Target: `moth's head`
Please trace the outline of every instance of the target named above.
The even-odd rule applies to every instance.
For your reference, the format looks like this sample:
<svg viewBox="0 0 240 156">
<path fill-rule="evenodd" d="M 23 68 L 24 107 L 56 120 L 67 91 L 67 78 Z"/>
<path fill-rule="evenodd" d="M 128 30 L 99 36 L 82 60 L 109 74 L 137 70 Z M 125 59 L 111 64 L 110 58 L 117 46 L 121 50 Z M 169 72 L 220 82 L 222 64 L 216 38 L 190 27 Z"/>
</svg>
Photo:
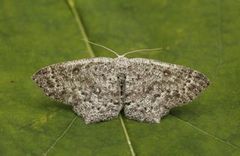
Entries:
<svg viewBox="0 0 240 156">
<path fill-rule="evenodd" d="M 122 60 L 126 60 L 128 58 L 123 55 L 119 55 L 114 59 Z"/>
<path fill-rule="evenodd" d="M 115 62 L 117 66 L 122 67 L 120 66 L 124 67 L 125 67 L 125 66 L 127 63 L 128 62 L 128 58 L 122 55 L 117 56 L 119 57 L 114 58 L 114 62 Z"/>
</svg>

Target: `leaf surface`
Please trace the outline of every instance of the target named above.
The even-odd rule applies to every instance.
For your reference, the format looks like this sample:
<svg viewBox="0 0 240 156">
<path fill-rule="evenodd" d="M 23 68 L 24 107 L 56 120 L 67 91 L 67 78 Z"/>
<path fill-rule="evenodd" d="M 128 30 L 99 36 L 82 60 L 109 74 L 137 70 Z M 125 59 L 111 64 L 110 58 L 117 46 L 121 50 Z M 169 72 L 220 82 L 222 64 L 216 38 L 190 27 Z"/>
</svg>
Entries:
<svg viewBox="0 0 240 156">
<path fill-rule="evenodd" d="M 116 50 L 121 54 L 127 51 L 144 48 L 151 48 L 162 47 L 166 50 L 159 52 L 146 52 L 129 55 L 129 57 L 144 57 L 187 66 L 205 73 L 211 81 L 210 87 L 197 99 L 188 105 L 173 109 L 170 114 L 163 119 L 160 124 L 150 124 L 133 121 L 123 118 L 135 153 L 140 156 L 163 155 L 240 155 L 240 88 L 238 84 L 240 75 L 239 31 L 240 23 L 237 19 L 240 13 L 238 1 L 217 0 L 171 1 L 163 0 L 133 1 L 121 0 L 117 1 L 97 0 L 76 0 L 77 13 L 81 19 L 82 25 L 80 29 L 76 19 L 65 1 L 48 0 L 36 1 L 30 1 L 2 0 L 0 4 L 0 56 L 1 60 L 0 67 L 0 98 L 1 102 L 0 109 L 0 155 L 85 155 L 131 155 L 129 148 L 122 129 L 121 122 L 117 119 L 97 124 L 85 125 L 81 118 L 76 118 L 71 108 L 51 100 L 42 93 L 32 81 L 30 77 L 35 71 L 44 66 L 59 62 L 91 57 L 89 49 L 82 39 L 86 37 L 80 30 L 84 27 L 84 32 L 90 40 Z M 110 53 L 97 47 L 92 47 L 95 56 L 115 57 Z"/>
</svg>

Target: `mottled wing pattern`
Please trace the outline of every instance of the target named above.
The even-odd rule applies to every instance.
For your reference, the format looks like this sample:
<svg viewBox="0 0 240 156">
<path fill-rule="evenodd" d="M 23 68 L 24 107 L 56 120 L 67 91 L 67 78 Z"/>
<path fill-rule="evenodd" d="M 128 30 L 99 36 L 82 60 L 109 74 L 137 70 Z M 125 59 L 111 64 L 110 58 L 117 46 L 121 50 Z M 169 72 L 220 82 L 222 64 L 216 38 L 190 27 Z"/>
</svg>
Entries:
<svg viewBox="0 0 240 156">
<path fill-rule="evenodd" d="M 182 105 L 193 100 L 201 91 L 209 85 L 209 81 L 204 75 L 197 71 L 181 66 L 172 64 L 164 63 L 152 60 L 137 58 L 129 59 L 129 63 L 128 68 L 126 75 L 125 98 L 125 103 L 124 112 L 127 117 L 131 119 L 150 122 L 156 123 L 160 122 L 161 117 L 167 114 L 171 108 Z"/>
<path fill-rule="evenodd" d="M 120 89 L 118 83 L 117 75 L 117 71 L 115 67 L 112 63 L 112 58 L 93 58 L 91 59 L 85 59 L 52 65 L 44 68 L 37 72 L 33 77 L 33 78 L 40 87 L 43 88 L 44 93 L 52 98 L 62 102 L 73 106 L 73 110 L 79 115 L 83 117 L 86 123 L 91 123 L 110 119 L 117 116 L 122 108 L 122 105 L 119 100 Z"/>
</svg>

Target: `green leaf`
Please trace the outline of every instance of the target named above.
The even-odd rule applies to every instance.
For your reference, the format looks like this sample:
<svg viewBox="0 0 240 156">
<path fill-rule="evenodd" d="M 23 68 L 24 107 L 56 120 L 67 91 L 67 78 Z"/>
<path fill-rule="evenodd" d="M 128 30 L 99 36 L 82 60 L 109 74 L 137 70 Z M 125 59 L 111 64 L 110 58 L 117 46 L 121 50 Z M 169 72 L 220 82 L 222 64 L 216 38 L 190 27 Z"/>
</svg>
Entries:
<svg viewBox="0 0 240 156">
<path fill-rule="evenodd" d="M 240 155 L 240 88 L 238 83 L 240 75 L 239 31 L 240 23 L 238 17 L 240 13 L 238 1 L 216 0 L 194 0 L 190 1 L 144 0 L 133 1 L 121 0 L 117 1 L 97 0 L 77 0 L 74 6 L 64 1 L 50 0 L 32 1 L 2 0 L 0 4 L 0 98 L 1 102 L 0 109 L 0 155 L 85 155 L 132 155 L 126 137 L 127 132 L 135 153 L 140 156 L 163 155 Z M 87 39 L 106 46 L 117 51 L 121 54 L 134 49 L 162 47 L 167 50 L 159 52 L 148 52 L 129 55 L 129 57 L 140 57 L 156 59 L 166 62 L 184 65 L 205 73 L 211 81 L 210 87 L 197 99 L 188 105 L 174 109 L 158 124 L 141 123 L 123 118 L 124 124 L 118 119 L 91 125 L 85 125 L 82 119 L 75 116 L 70 107 L 51 100 L 42 93 L 30 78 L 35 71 L 44 66 L 54 63 L 96 56 L 115 57 L 111 53 L 97 47 L 91 47 L 81 39 Z M 122 125 L 126 125 L 126 134 L 123 129 Z"/>
</svg>

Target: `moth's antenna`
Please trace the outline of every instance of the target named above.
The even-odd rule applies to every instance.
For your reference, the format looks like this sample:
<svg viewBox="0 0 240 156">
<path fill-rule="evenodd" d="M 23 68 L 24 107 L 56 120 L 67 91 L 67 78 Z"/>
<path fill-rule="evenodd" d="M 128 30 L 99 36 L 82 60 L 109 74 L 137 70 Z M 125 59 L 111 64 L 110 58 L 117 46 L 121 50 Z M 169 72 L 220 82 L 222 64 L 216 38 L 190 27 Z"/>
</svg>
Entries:
<svg viewBox="0 0 240 156">
<path fill-rule="evenodd" d="M 83 40 L 88 42 L 89 43 L 94 45 L 97 46 L 101 47 L 113 53 L 118 57 L 120 57 L 120 55 L 115 51 L 102 45 L 96 43 L 83 39 Z"/>
<path fill-rule="evenodd" d="M 153 51 L 163 50 L 161 49 L 163 48 L 155 48 L 151 49 L 140 49 L 127 52 L 120 56 L 124 56 L 123 57 L 129 54 L 139 52 Z"/>
</svg>

